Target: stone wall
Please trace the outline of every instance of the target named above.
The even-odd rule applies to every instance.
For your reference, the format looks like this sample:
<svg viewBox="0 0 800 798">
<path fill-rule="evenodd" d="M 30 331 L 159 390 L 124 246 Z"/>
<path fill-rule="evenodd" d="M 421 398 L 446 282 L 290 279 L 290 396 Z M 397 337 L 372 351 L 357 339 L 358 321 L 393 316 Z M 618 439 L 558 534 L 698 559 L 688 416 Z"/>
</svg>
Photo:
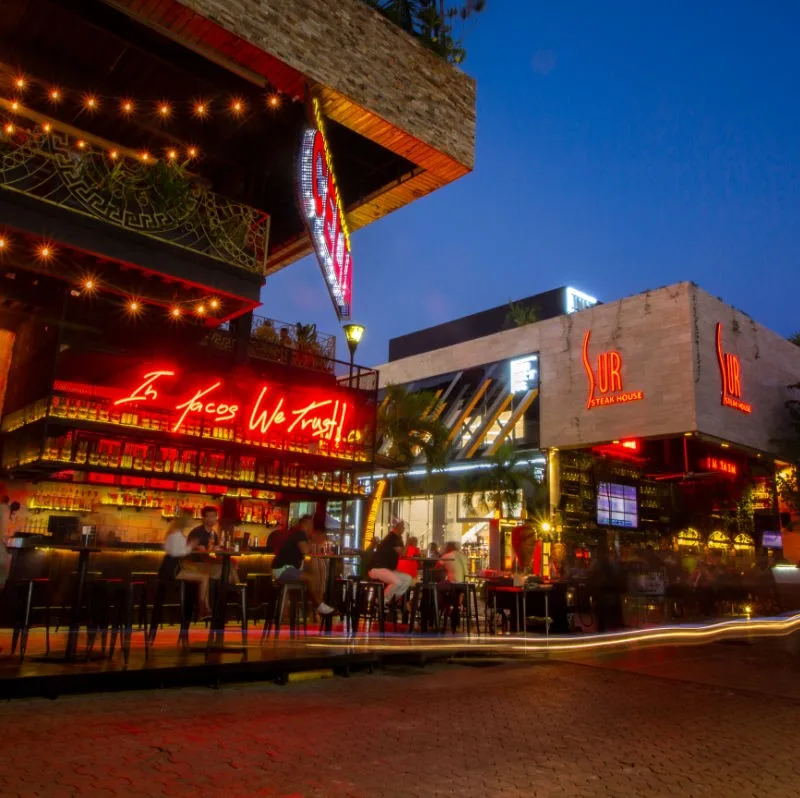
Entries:
<svg viewBox="0 0 800 798">
<path fill-rule="evenodd" d="M 532 353 L 540 352 L 540 398 L 542 447 L 576 447 L 633 437 L 673 436 L 689 432 L 699 432 L 760 451 L 779 453 L 779 440 L 788 434 L 785 401 L 790 395 L 787 385 L 800 381 L 800 348 L 690 283 L 680 283 L 566 316 L 540 322 L 379 366 L 381 386 L 407 382 Z M 598 356 L 612 351 L 619 354 L 623 395 L 641 391 L 644 398 L 622 403 L 587 407 L 590 383 L 581 351 L 586 332 L 590 331 L 588 361 L 598 381 Z M 724 350 L 740 357 L 743 400 L 753 406 L 750 414 L 722 405 L 721 378 L 716 352 L 716 322 L 722 322 Z M 602 399 L 599 389 L 593 395 Z"/>
</svg>

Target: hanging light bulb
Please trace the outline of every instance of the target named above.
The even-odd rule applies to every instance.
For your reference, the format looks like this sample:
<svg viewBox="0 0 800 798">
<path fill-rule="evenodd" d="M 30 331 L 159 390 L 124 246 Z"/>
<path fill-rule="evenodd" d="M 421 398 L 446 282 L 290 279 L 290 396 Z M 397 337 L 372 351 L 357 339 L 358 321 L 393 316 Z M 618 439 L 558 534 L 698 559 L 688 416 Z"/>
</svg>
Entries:
<svg viewBox="0 0 800 798">
<path fill-rule="evenodd" d="M 170 314 L 173 318 L 179 318 L 181 315 L 181 309 L 177 306 L 176 306 L 171 309 Z"/>
<path fill-rule="evenodd" d="M 99 105 L 98 99 L 93 95 L 89 94 L 84 96 L 84 105 L 87 110 L 93 111 L 98 109 Z"/>
<path fill-rule="evenodd" d="M 19 111 L 20 107 L 20 103 L 16 100 L 11 101 L 11 110 L 15 112 Z"/>
<path fill-rule="evenodd" d="M 273 92 L 268 96 L 267 101 L 268 106 L 272 109 L 276 109 L 280 107 L 281 103 L 281 99 L 279 93 Z"/>
<path fill-rule="evenodd" d="M 138 301 L 131 299 L 127 304 L 126 309 L 130 314 L 135 315 L 139 313 L 141 309 L 141 305 Z"/>
<path fill-rule="evenodd" d="M 115 149 L 113 149 L 109 152 L 109 156 L 111 160 L 117 160 L 119 157 L 119 151 Z"/>
<path fill-rule="evenodd" d="M 159 104 L 158 109 L 159 116 L 164 119 L 168 118 L 171 114 L 171 108 L 168 103 L 162 102 L 164 103 Z"/>
<path fill-rule="evenodd" d="M 175 149 L 171 149 L 167 151 L 167 156 L 170 161 L 174 161 L 177 159 L 178 155 L 177 151 Z"/>
<path fill-rule="evenodd" d="M 43 131 L 46 133 L 50 133 L 52 129 L 52 125 L 49 123 L 44 123 L 42 127 Z"/>
<path fill-rule="evenodd" d="M 202 316 L 206 313 L 205 305 L 201 304 L 197 306 L 196 311 L 197 315 Z"/>
<path fill-rule="evenodd" d="M 82 150 L 86 149 L 87 145 L 86 141 L 82 139 L 79 139 L 76 143 L 76 147 L 81 150 Z"/>
<path fill-rule="evenodd" d="M 231 102 L 230 108 L 232 112 L 236 115 L 240 115 L 244 111 L 245 107 L 243 100 L 239 98 L 234 98 Z"/>
<path fill-rule="evenodd" d="M 123 99 L 120 105 L 120 109 L 122 113 L 128 115 L 132 114 L 135 109 L 133 101 L 129 99 Z"/>
<path fill-rule="evenodd" d="M 24 76 L 20 75 L 14 80 L 14 84 L 17 89 L 21 91 L 25 90 L 27 86 L 27 82 Z"/>
<path fill-rule="evenodd" d="M 140 153 L 140 158 L 143 162 L 147 162 L 149 161 L 151 157 L 149 153 L 146 151 L 144 151 Z"/>
<path fill-rule="evenodd" d="M 0 251 L 2 251 L 6 249 L 7 245 L 7 241 L 5 237 L 0 237 Z"/>
<path fill-rule="evenodd" d="M 62 96 L 60 91 L 56 86 L 50 89 L 48 96 L 51 102 L 56 103 L 60 101 Z"/>
<path fill-rule="evenodd" d="M 82 282 L 82 289 L 88 293 L 92 293 L 96 288 L 96 284 L 95 280 L 91 277 L 86 277 Z"/>
<path fill-rule="evenodd" d="M 37 250 L 37 255 L 40 259 L 44 260 L 48 260 L 53 256 L 54 252 L 53 248 L 47 244 L 41 244 Z"/>
<path fill-rule="evenodd" d="M 194 109 L 194 115 L 200 118 L 205 118 L 208 114 L 208 105 L 202 101 L 195 104 Z"/>
<path fill-rule="evenodd" d="M 13 124 L 9 123 L 5 125 L 4 130 L 6 134 L 10 135 L 14 133 L 15 129 Z"/>
<path fill-rule="evenodd" d="M 192 146 L 188 148 L 187 153 L 188 157 L 191 159 L 196 158 L 198 154 L 198 152 L 197 148 Z"/>
</svg>

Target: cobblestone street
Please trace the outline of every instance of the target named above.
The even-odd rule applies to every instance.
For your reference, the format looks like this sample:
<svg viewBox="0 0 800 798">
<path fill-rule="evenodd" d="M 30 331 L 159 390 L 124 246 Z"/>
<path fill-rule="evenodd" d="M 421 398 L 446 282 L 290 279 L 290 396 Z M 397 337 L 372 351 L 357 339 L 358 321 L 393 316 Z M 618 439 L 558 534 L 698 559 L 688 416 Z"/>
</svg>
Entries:
<svg viewBox="0 0 800 798">
<path fill-rule="evenodd" d="M 792 743 L 800 705 L 795 698 L 664 678 L 608 667 L 545 661 L 521 664 L 451 664 L 419 669 L 407 668 L 280 686 L 265 684 L 229 687 L 16 701 L 0 706 L 0 794 L 4 796 L 268 796 L 276 798 L 330 796 L 496 796 L 800 796 L 800 769 Z M 740 656 L 733 646 L 723 656 Z"/>
</svg>

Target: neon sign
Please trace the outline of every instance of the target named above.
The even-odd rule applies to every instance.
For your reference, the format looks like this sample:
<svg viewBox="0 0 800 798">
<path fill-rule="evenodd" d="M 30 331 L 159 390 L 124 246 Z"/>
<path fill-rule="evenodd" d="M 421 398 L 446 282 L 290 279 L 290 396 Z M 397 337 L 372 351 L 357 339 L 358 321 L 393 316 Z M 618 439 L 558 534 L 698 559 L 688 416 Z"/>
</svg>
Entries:
<svg viewBox="0 0 800 798">
<path fill-rule="evenodd" d="M 161 370 L 146 372 L 133 390 L 114 401 L 113 406 L 148 403 L 159 403 L 159 407 L 177 415 L 171 432 L 184 432 L 191 419 L 209 419 L 215 423 L 236 422 L 243 418 L 247 431 L 263 437 L 282 432 L 285 437 L 315 439 L 336 443 L 356 441 L 358 430 L 347 426 L 349 403 L 340 398 L 324 398 L 314 397 L 302 404 L 294 403 L 292 393 L 281 392 L 268 384 L 261 384 L 256 396 L 250 403 L 231 398 L 222 388 L 223 383 L 220 379 L 181 396 L 172 396 L 163 387 L 164 381 L 177 378 L 176 371 Z"/>
<path fill-rule="evenodd" d="M 514 394 L 534 389 L 538 386 L 538 354 L 534 354 L 527 356 L 514 359 L 509 362 L 509 386 L 510 392 Z"/>
<path fill-rule="evenodd" d="M 739 357 L 733 354 L 724 352 L 722 344 L 722 323 L 716 323 L 716 350 L 721 379 L 721 405 L 730 407 L 746 414 L 752 413 L 752 405 L 742 399 L 741 363 Z"/>
<path fill-rule="evenodd" d="M 592 367 L 589 355 L 589 346 L 591 333 L 589 329 L 584 336 L 582 353 L 583 363 L 587 374 L 589 385 L 587 404 L 587 409 L 592 409 L 596 407 L 627 403 L 644 399 L 644 391 L 627 391 L 623 390 L 622 367 L 622 356 L 618 351 L 614 350 L 601 353 L 597 357 L 596 368 Z"/>
<path fill-rule="evenodd" d="M 714 471 L 734 476 L 736 476 L 738 472 L 738 467 L 736 463 L 715 457 L 707 457 L 704 462 L 705 467 L 710 471 Z"/>
<path fill-rule="evenodd" d="M 349 319 L 351 312 L 352 282 L 352 262 L 349 233 L 337 183 L 334 176 L 330 148 L 324 132 L 324 122 L 316 97 L 312 102 L 317 127 L 308 128 L 304 133 L 300 153 L 299 176 L 299 186 L 303 211 L 317 256 L 339 320 Z"/>
</svg>

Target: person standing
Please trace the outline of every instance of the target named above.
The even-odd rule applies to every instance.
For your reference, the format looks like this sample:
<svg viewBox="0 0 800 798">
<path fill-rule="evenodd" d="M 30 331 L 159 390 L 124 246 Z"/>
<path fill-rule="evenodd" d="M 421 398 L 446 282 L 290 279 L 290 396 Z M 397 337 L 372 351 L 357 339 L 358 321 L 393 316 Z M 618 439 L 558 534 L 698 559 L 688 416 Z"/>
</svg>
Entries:
<svg viewBox="0 0 800 798">
<path fill-rule="evenodd" d="M 303 570 L 304 560 L 310 549 L 310 537 L 313 532 L 313 519 L 311 515 L 305 515 L 299 519 L 297 526 L 288 533 L 273 561 L 272 568 L 272 575 L 279 584 L 302 582 L 305 586 L 310 598 L 316 609 L 318 614 L 323 616 L 332 614 L 334 609 L 325 603 L 317 591 L 311 574 Z"/>
<path fill-rule="evenodd" d="M 412 578 L 406 573 L 398 571 L 399 560 L 403 550 L 403 544 L 402 533 L 405 526 L 401 520 L 377 547 L 369 564 L 368 575 L 370 579 L 383 582 L 387 586 L 384 595 L 384 601 L 388 605 L 395 596 L 399 598 L 406 594 L 412 583 Z"/>
<path fill-rule="evenodd" d="M 437 585 L 442 601 L 442 608 L 447 609 L 452 607 L 450 614 L 452 632 L 456 632 L 460 622 L 460 606 L 464 590 L 461 586 L 466 583 L 468 570 L 468 563 L 457 542 L 450 541 L 446 543 L 445 552 L 440 559 L 440 566 L 444 568 L 446 573 L 446 579 Z"/>
<path fill-rule="evenodd" d="M 10 500 L 8 495 L 3 495 L 0 499 L 0 589 L 2 589 L 8 578 L 10 571 L 10 556 L 6 547 L 6 540 L 9 534 L 11 514 L 10 505 Z"/>
</svg>

